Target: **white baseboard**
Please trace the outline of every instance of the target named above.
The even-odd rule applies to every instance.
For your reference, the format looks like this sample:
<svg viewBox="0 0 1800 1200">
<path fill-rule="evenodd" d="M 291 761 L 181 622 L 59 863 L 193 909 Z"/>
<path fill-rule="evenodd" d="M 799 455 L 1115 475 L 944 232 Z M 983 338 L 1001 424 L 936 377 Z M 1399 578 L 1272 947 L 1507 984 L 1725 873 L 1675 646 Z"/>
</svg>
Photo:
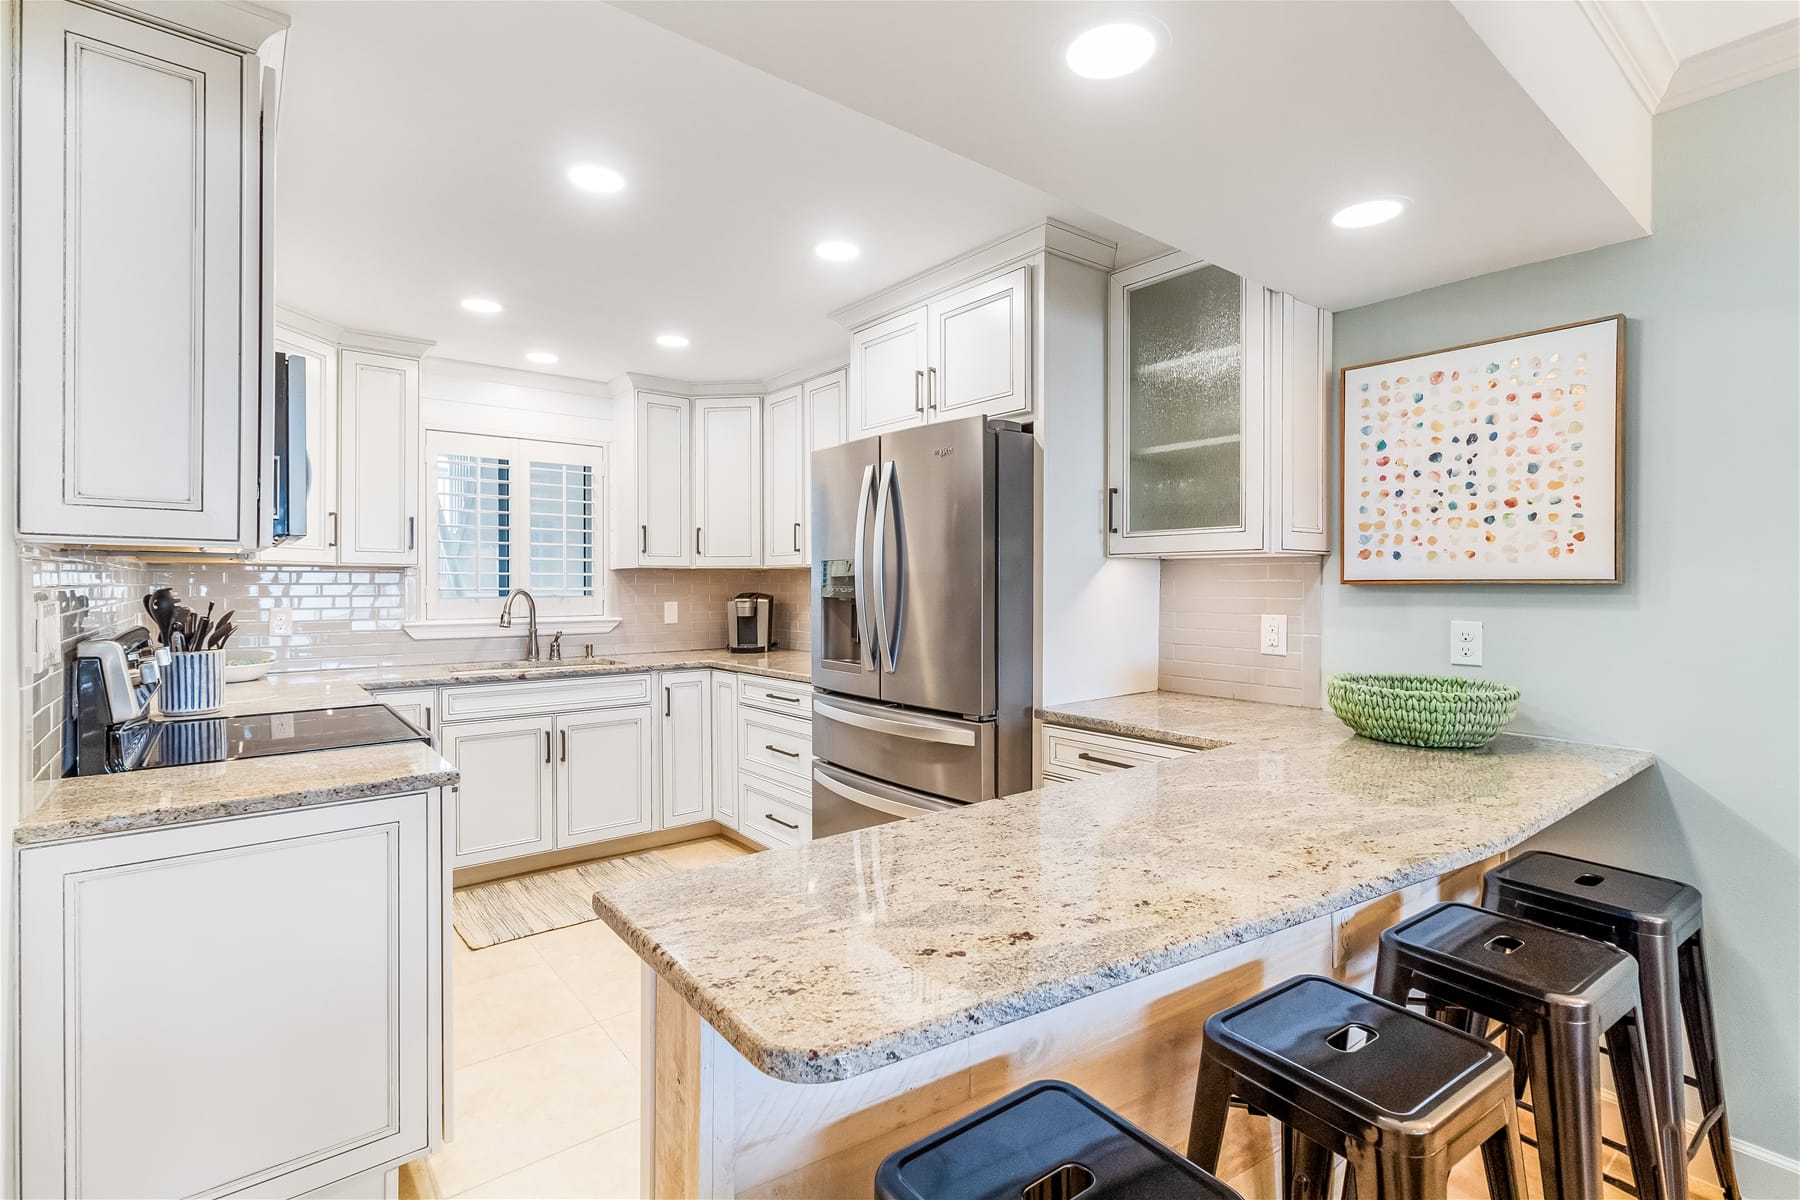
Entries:
<svg viewBox="0 0 1800 1200">
<path fill-rule="evenodd" d="M 1732 1142 L 1739 1182 L 1746 1200 L 1800 1200 L 1800 1161 L 1734 1138 Z"/>
</svg>

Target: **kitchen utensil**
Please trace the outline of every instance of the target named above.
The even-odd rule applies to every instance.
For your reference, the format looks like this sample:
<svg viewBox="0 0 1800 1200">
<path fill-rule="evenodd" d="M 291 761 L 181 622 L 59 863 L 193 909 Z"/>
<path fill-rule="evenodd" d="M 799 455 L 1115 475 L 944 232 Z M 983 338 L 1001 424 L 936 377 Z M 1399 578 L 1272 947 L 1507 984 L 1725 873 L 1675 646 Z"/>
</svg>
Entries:
<svg viewBox="0 0 1800 1200">
<path fill-rule="evenodd" d="M 203 650 L 207 648 L 207 635 L 211 625 L 211 619 L 216 602 L 209 602 L 207 612 L 197 623 L 195 638 L 195 644 L 198 648 Z"/>
<path fill-rule="evenodd" d="M 164 645 L 168 645 L 177 603 L 172 588 L 162 587 L 154 590 L 148 599 L 147 608 L 157 626 L 160 639 Z"/>
<path fill-rule="evenodd" d="M 236 610 L 228 610 L 220 619 L 210 635 L 207 648 L 212 649 L 221 648 L 235 630 L 234 620 Z"/>
<path fill-rule="evenodd" d="M 1327 698 L 1334 713 L 1357 733 L 1370 739 L 1406 745 L 1440 748 L 1474 748 L 1491 741 L 1514 717 L 1520 697 L 1519 689 L 1501 683 L 1465 678 L 1411 675 L 1341 674 L 1326 679 Z"/>
<path fill-rule="evenodd" d="M 170 634 L 171 640 L 171 644 L 170 648 L 177 654 L 184 652 L 185 648 L 185 635 L 181 630 L 175 629 Z"/>
</svg>

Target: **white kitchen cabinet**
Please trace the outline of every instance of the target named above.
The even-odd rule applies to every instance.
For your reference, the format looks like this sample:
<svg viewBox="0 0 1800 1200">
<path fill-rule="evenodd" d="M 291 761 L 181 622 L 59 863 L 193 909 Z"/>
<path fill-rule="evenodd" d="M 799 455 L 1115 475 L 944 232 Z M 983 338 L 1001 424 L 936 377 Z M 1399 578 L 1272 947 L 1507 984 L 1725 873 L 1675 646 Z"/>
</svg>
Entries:
<svg viewBox="0 0 1800 1200">
<path fill-rule="evenodd" d="M 1109 318 L 1107 527 L 1109 554 L 1138 557 L 1311 553 L 1325 553 L 1325 398 L 1330 314 L 1181 253 L 1173 253 L 1113 275 Z"/>
<path fill-rule="evenodd" d="M 847 371 L 841 369 L 805 382 L 803 386 L 805 406 L 810 433 L 808 449 L 815 451 L 840 444 L 846 439 Z"/>
<path fill-rule="evenodd" d="M 257 540 L 258 451 L 268 327 L 262 293 L 264 153 L 261 137 L 261 74 L 255 56 L 68 0 L 38 0 L 18 7 L 18 272 L 19 502 L 19 530 L 26 538 L 99 544 L 255 547 Z M 176 21 L 203 11 L 190 5 Z"/>
<path fill-rule="evenodd" d="M 560 849 L 649 831 L 655 827 L 655 709 L 645 705 L 556 716 L 554 723 L 557 744 L 555 782 L 556 844 Z"/>
<path fill-rule="evenodd" d="M 659 731 L 661 827 L 670 828 L 712 819 L 712 673 L 707 671 L 664 672 L 657 677 L 662 693 L 662 718 Z"/>
<path fill-rule="evenodd" d="M 441 753 L 461 771 L 461 781 L 452 788 L 454 831 L 453 865 L 458 868 L 550 850 L 556 845 L 554 813 L 555 766 L 553 762 L 554 718 L 550 716 L 525 716 L 444 724 L 440 736 Z"/>
<path fill-rule="evenodd" d="M 635 517 L 620 532 L 630 539 L 619 547 L 618 566 L 681 567 L 693 565 L 693 528 L 692 402 L 684 397 L 639 391 L 629 402 L 635 430 L 635 487 L 630 510 Z"/>
<path fill-rule="evenodd" d="M 732 672 L 714 671 L 711 678 L 712 698 L 711 726 L 713 731 L 712 758 L 712 783 L 713 817 L 722 824 L 734 828 L 738 827 L 738 757 L 735 741 L 737 733 L 738 677 Z"/>
<path fill-rule="evenodd" d="M 810 796 L 805 790 L 746 773 L 739 775 L 738 804 L 740 812 L 739 830 L 746 836 L 770 848 L 799 845 L 812 839 Z"/>
<path fill-rule="evenodd" d="M 694 565 L 708 568 L 757 566 L 761 563 L 763 542 L 761 437 L 762 397 L 704 397 L 694 400 Z"/>
<path fill-rule="evenodd" d="M 336 347 L 298 331 L 276 326 L 275 350 L 303 360 L 305 376 L 306 536 L 289 539 L 259 552 L 257 561 L 284 564 L 335 565 L 338 561 L 339 506 L 337 482 L 337 395 L 338 353 Z"/>
<path fill-rule="evenodd" d="M 849 437 L 855 439 L 921 424 L 926 420 L 926 374 L 930 363 L 928 310 L 921 305 L 853 333 L 849 369 Z"/>
<path fill-rule="evenodd" d="M 800 566 L 806 562 L 806 482 L 808 455 L 805 391 L 798 385 L 766 396 L 763 414 L 763 526 L 764 566 Z"/>
<path fill-rule="evenodd" d="M 1044 724 L 1041 738 L 1041 766 L 1045 780 L 1066 781 L 1185 757 L 1197 752 L 1192 748 L 1065 727 Z"/>
<path fill-rule="evenodd" d="M 437 690 L 432 688 L 380 691 L 377 698 L 396 713 L 435 739 L 436 734 L 435 723 L 437 700 Z"/>
<path fill-rule="evenodd" d="M 338 382 L 340 395 L 338 476 L 339 504 L 336 517 L 338 561 L 346 565 L 416 565 L 421 444 L 419 364 L 416 359 L 370 351 L 345 350 L 341 353 Z"/>
<path fill-rule="evenodd" d="M 443 1126 L 446 871 L 438 795 L 414 793 L 22 848 L 19 854 L 19 1084 L 31 1102 L 18 1107 L 20 1194 L 36 1197 L 301 1195 L 356 1175 L 384 1171 L 431 1150 Z"/>
<path fill-rule="evenodd" d="M 1030 400 L 1029 268 L 1023 267 L 933 301 L 928 307 L 929 363 L 926 382 L 927 420 L 951 419 L 978 414 L 998 417 L 1030 412 Z"/>
</svg>

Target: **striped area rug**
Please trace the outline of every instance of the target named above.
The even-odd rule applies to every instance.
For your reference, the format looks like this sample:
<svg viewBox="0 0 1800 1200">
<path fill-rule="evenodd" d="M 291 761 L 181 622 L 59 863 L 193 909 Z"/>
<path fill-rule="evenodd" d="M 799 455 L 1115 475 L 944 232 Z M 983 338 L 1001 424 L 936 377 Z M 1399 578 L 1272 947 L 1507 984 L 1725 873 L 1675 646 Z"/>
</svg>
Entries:
<svg viewBox="0 0 1800 1200">
<path fill-rule="evenodd" d="M 593 893 L 601 887 L 672 874 L 679 869 L 654 851 L 650 851 L 469 886 L 454 892 L 454 928 L 466 945 L 472 950 L 597 919 L 592 906 Z"/>
</svg>

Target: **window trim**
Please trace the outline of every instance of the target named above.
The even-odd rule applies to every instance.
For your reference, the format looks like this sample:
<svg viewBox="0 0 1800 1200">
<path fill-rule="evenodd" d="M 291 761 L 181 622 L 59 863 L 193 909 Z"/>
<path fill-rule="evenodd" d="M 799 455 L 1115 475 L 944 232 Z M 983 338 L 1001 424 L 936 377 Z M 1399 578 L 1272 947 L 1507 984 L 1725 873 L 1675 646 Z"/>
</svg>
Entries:
<svg viewBox="0 0 1800 1200">
<path fill-rule="evenodd" d="M 438 573 L 436 458 L 440 453 L 472 453 L 484 456 L 503 455 L 527 464 L 535 452 L 542 459 L 546 450 L 562 446 L 566 455 L 594 468 L 594 595 L 590 597 L 536 597 L 540 628 L 552 622 L 565 633 L 605 633 L 622 623 L 611 611 L 612 587 L 606 564 L 610 496 L 608 487 L 609 443 L 583 438 L 514 437 L 455 429 L 426 428 L 423 441 L 424 457 L 422 511 L 424 515 L 416 593 L 405 607 L 414 617 L 402 625 L 407 634 L 417 640 L 508 636 L 496 630 L 502 598 L 434 603 Z M 528 507 L 526 518 L 515 527 L 527 548 L 514 572 L 521 587 L 531 588 Z M 481 605 L 491 606 L 490 611 L 477 611 Z"/>
</svg>

